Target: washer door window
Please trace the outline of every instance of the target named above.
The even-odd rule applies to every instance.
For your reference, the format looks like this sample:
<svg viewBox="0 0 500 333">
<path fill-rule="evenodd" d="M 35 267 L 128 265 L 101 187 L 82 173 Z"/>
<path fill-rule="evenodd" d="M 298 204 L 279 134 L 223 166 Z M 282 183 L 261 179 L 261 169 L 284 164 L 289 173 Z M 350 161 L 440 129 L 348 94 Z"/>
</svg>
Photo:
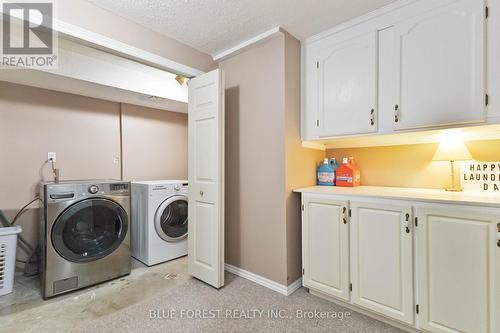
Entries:
<svg viewBox="0 0 500 333">
<path fill-rule="evenodd" d="M 110 200 L 99 198 L 93 198 L 78 202 L 70 206 L 59 215 L 54 224 L 52 230 L 52 242 L 54 247 L 59 254 L 68 261 L 77 262 L 86 262 L 96 260 L 104 257 L 110 254 L 119 247 L 125 237 L 128 227 L 128 221 L 127 214 L 121 206 Z"/>
<path fill-rule="evenodd" d="M 177 241 L 187 237 L 188 229 L 188 201 L 186 196 L 173 196 L 163 202 L 158 209 L 155 216 L 155 227 L 159 236 L 166 241 L 171 242 Z"/>
</svg>

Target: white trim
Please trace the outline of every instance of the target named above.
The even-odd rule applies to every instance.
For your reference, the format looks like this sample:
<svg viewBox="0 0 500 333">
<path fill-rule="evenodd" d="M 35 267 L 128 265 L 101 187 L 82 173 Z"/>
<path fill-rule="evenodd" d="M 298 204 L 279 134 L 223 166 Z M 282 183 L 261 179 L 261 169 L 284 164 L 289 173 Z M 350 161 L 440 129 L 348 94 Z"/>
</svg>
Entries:
<svg viewBox="0 0 500 333">
<path fill-rule="evenodd" d="M 322 151 L 326 151 L 327 148 L 326 145 L 325 145 L 321 143 L 309 141 L 302 141 L 301 146 L 304 148 L 313 149 Z"/>
<path fill-rule="evenodd" d="M 76 40 L 82 44 L 89 46 L 95 47 L 102 50 L 154 67 L 191 78 L 203 74 L 203 71 L 193 68 L 130 45 L 91 31 L 54 18 L 53 23 L 53 29 L 64 37 Z M 12 17 L 22 20 L 24 19 L 18 16 L 12 15 Z M 3 14 L 3 9 L 0 7 L 0 14 Z"/>
<path fill-rule="evenodd" d="M 65 36 L 78 39 L 79 40 L 115 54 L 161 69 L 188 77 L 193 77 L 198 76 L 204 73 L 203 71 L 193 68 L 138 48 L 122 42 L 109 38 L 105 36 L 76 26 L 59 20 L 55 20 L 54 27 L 57 31 Z"/>
<path fill-rule="evenodd" d="M 339 24 L 329 29 L 312 36 L 303 39 L 303 44 L 308 44 L 324 38 L 350 28 L 354 26 L 358 25 L 382 15 L 411 4 L 420 0 L 398 0 L 400 1 L 393 2 L 385 6 L 381 7 L 361 16 L 359 16 L 346 22 Z"/>
<path fill-rule="evenodd" d="M 260 285 L 277 292 L 283 295 L 288 296 L 297 290 L 302 286 L 302 278 L 298 279 L 291 284 L 287 286 L 283 285 L 271 280 L 261 276 L 237 267 L 226 263 L 225 266 L 225 270 L 231 273 Z"/>
<path fill-rule="evenodd" d="M 214 61 L 219 61 L 223 60 L 240 53 L 254 45 L 265 41 L 278 35 L 283 32 L 282 28 L 278 26 L 258 35 L 247 40 L 233 47 L 212 56 Z"/>
<path fill-rule="evenodd" d="M 294 282 L 288 286 L 287 287 L 287 296 L 288 296 L 294 293 L 294 292 L 302 287 L 303 283 L 302 277 L 301 277 Z"/>
</svg>

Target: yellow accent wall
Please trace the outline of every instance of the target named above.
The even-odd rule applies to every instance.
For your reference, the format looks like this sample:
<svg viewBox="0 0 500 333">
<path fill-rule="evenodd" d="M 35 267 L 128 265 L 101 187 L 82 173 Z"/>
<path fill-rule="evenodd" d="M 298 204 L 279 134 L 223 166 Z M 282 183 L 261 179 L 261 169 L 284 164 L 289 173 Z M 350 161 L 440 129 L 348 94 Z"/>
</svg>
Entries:
<svg viewBox="0 0 500 333">
<path fill-rule="evenodd" d="M 362 185 L 400 187 L 439 188 L 450 186 L 450 162 L 433 162 L 432 158 L 439 144 L 416 144 L 414 145 L 406 145 L 342 149 L 330 149 L 326 150 L 326 156 L 330 158 L 335 157 L 341 163 L 343 157 L 353 156 L 361 168 L 362 176 Z M 474 141 L 465 142 L 474 160 L 483 161 L 500 161 L 500 139 L 496 140 Z M 456 171 L 458 172 L 458 165 Z"/>
</svg>

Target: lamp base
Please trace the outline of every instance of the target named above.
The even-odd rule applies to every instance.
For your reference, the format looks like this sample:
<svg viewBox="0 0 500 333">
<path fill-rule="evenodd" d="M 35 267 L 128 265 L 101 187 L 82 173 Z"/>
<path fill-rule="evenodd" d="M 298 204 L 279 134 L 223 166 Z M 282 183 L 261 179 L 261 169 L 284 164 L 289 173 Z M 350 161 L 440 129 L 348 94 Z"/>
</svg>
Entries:
<svg viewBox="0 0 500 333">
<path fill-rule="evenodd" d="M 452 192 L 463 192 L 463 188 L 459 187 L 452 187 L 450 188 L 445 188 L 445 191 Z"/>
</svg>

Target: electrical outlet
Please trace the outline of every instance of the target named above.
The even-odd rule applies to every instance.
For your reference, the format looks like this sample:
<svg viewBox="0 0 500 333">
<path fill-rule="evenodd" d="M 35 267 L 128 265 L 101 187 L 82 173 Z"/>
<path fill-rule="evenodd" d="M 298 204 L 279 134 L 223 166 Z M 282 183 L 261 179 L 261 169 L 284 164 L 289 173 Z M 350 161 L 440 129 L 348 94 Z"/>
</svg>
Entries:
<svg viewBox="0 0 500 333">
<path fill-rule="evenodd" d="M 47 157 L 47 158 L 49 161 L 53 160 L 51 161 L 56 162 L 56 152 L 48 152 Z"/>
</svg>

